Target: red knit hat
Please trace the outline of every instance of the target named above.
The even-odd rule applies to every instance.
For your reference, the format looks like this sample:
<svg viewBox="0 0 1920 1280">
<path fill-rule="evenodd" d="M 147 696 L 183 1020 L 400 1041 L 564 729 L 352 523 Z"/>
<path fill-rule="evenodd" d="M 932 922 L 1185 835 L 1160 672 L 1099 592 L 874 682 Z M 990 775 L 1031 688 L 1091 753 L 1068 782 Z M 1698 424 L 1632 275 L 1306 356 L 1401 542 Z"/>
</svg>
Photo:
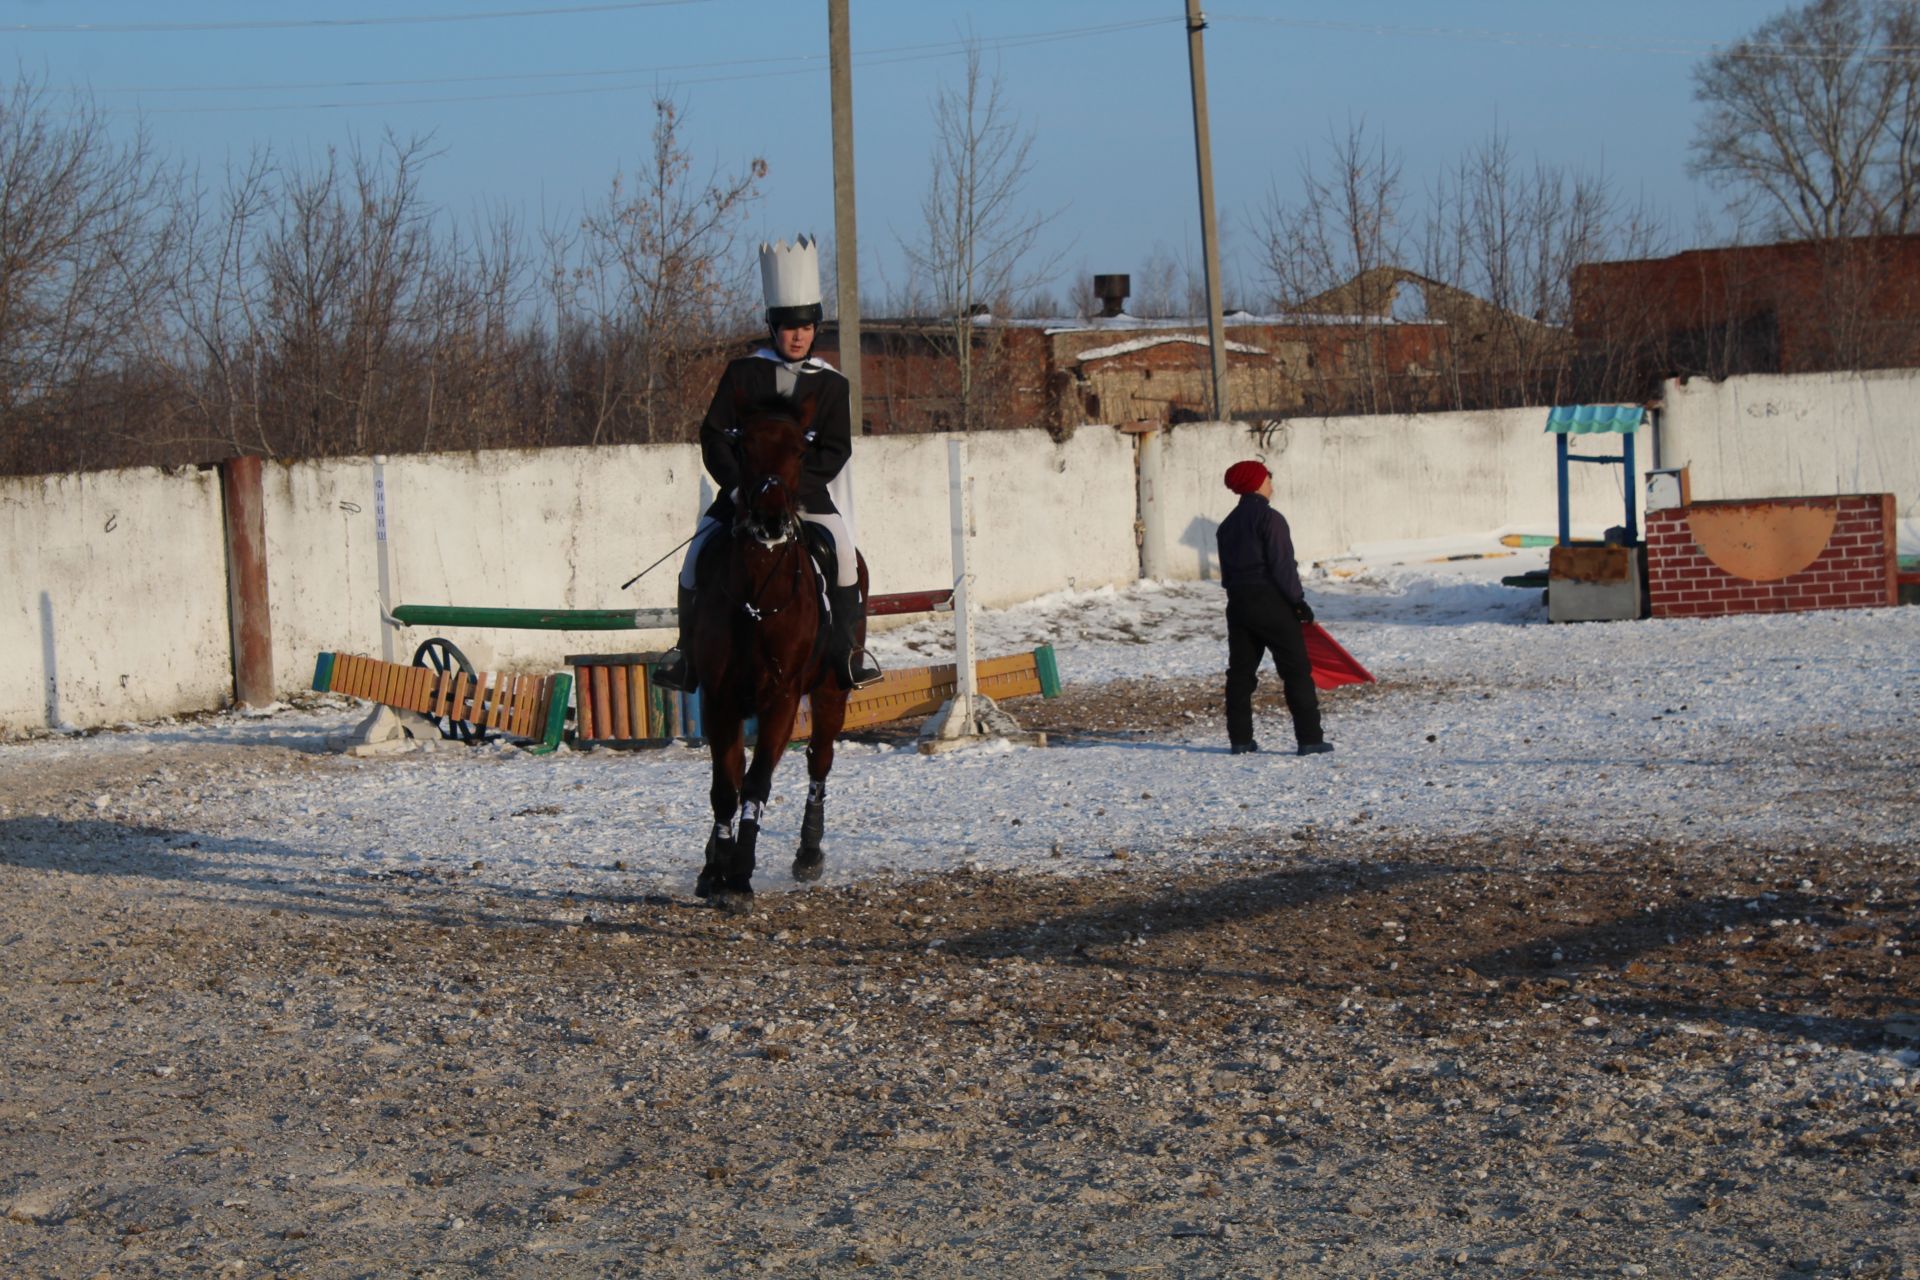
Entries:
<svg viewBox="0 0 1920 1280">
<path fill-rule="evenodd" d="M 1234 493 L 1242 495 L 1254 493 L 1270 478 L 1271 473 L 1264 464 L 1256 460 L 1244 460 L 1234 464 L 1226 470 L 1224 478 L 1226 487 Z"/>
</svg>

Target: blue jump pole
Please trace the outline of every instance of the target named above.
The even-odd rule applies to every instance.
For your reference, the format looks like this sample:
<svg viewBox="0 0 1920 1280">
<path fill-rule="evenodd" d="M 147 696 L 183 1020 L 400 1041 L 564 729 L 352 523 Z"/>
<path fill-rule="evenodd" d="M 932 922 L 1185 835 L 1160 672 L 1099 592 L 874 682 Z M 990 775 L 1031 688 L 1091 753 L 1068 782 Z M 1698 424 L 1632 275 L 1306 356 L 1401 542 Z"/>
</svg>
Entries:
<svg viewBox="0 0 1920 1280">
<path fill-rule="evenodd" d="M 1570 506 L 1568 437 L 1564 432 L 1555 435 L 1556 443 L 1558 494 L 1558 539 L 1561 546 L 1570 545 Z"/>
</svg>

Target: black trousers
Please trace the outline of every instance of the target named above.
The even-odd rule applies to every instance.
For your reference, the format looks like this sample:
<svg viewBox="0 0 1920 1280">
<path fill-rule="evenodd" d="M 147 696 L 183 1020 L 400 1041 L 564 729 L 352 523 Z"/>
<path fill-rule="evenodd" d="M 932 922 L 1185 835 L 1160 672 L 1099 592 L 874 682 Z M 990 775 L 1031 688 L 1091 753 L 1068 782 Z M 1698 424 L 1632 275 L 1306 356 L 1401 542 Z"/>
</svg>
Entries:
<svg viewBox="0 0 1920 1280">
<path fill-rule="evenodd" d="M 1252 699 L 1263 654 L 1270 652 L 1283 685 L 1298 745 L 1322 742 L 1323 735 L 1318 698 L 1300 624 L 1291 607 L 1276 588 L 1240 588 L 1228 592 L 1228 670 L 1225 691 L 1227 724 L 1230 742 L 1243 743 L 1253 741 Z"/>
</svg>

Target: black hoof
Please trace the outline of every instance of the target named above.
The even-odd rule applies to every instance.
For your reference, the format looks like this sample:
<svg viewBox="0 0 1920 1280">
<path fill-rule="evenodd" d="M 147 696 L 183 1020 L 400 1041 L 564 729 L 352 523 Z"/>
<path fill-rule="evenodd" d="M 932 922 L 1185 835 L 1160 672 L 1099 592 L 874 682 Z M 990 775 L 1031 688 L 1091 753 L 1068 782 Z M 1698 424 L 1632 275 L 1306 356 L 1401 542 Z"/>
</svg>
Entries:
<svg viewBox="0 0 1920 1280">
<path fill-rule="evenodd" d="M 726 864 L 733 858 L 735 851 L 735 842 L 710 835 L 705 851 L 703 868 L 696 882 L 695 896 L 702 899 L 712 898 L 724 882 Z"/>
<path fill-rule="evenodd" d="M 803 850 L 797 856 L 792 866 L 792 873 L 794 880 L 802 882 L 811 882 L 819 880 L 823 874 L 824 860 L 824 853 L 821 849 Z"/>
</svg>

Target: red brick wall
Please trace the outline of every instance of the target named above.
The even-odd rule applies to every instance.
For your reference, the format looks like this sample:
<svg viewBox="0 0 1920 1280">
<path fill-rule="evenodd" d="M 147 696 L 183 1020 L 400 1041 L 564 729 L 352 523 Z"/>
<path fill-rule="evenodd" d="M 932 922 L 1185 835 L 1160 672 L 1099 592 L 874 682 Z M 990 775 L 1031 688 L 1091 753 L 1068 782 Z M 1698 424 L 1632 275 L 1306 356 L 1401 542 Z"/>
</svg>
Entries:
<svg viewBox="0 0 1920 1280">
<path fill-rule="evenodd" d="M 1647 514 L 1646 537 L 1651 613 L 1657 617 L 1682 617 L 1884 606 L 1897 604 L 1897 553 L 1894 498 L 1890 493 L 1782 500 L 1803 506 L 1810 502 L 1832 503 L 1836 510 L 1834 531 L 1825 549 L 1804 569 L 1778 581 L 1759 582 L 1730 575 L 1708 559 L 1695 542 L 1685 506 Z"/>
</svg>

